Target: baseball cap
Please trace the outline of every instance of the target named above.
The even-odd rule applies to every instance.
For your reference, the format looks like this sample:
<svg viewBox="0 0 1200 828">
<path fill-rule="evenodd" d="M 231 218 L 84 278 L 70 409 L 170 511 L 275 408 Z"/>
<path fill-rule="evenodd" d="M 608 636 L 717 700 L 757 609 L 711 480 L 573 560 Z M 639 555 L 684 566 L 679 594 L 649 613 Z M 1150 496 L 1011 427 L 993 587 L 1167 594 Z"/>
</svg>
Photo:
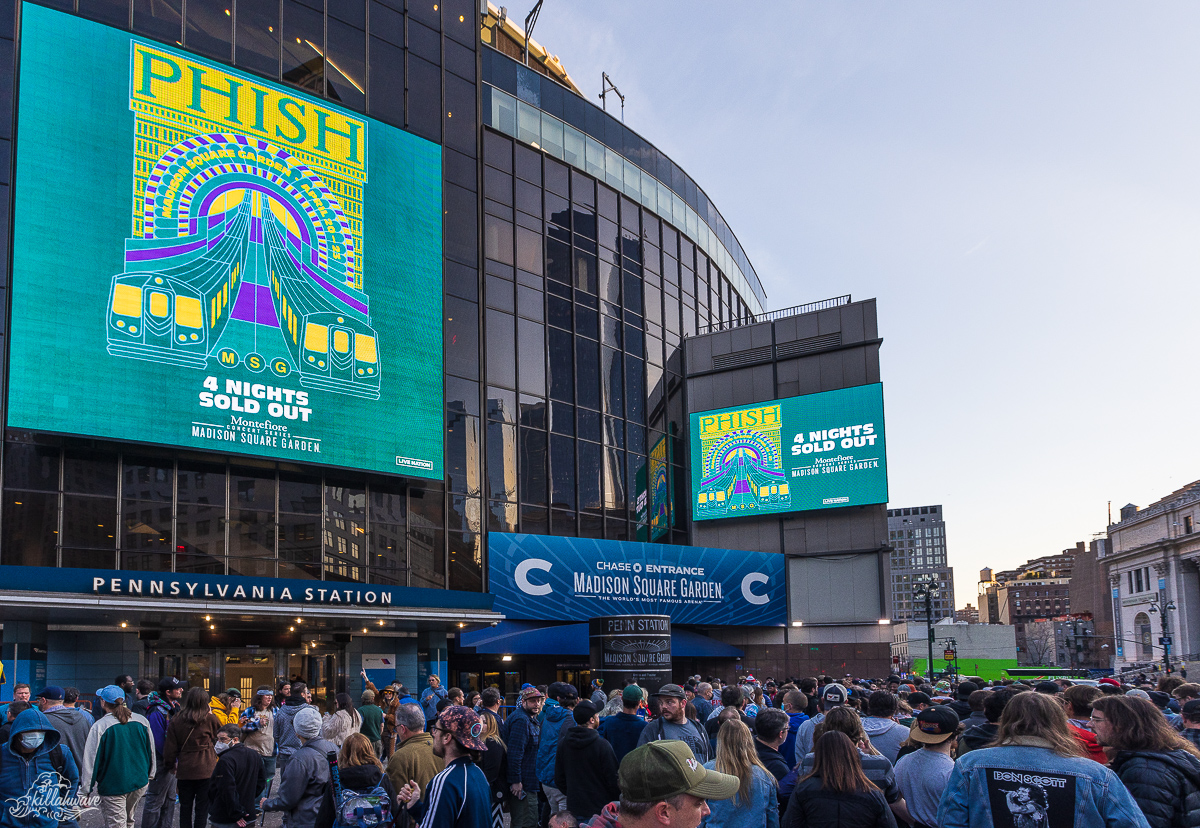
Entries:
<svg viewBox="0 0 1200 828">
<path fill-rule="evenodd" d="M 1139 689 L 1131 689 L 1124 694 L 1126 697 L 1139 698 L 1149 701 L 1151 697 L 1147 691 Z"/>
<path fill-rule="evenodd" d="M 959 718 L 955 711 L 948 707 L 939 705 L 924 709 L 918 713 L 914 722 L 910 729 L 910 736 L 913 740 L 928 744 L 935 744 L 940 743 L 953 736 L 959 724 Z"/>
<path fill-rule="evenodd" d="M 696 760 L 690 747 L 680 740 L 656 740 L 637 748 L 624 757 L 619 767 L 619 785 L 621 797 L 630 802 L 656 802 L 684 793 L 703 799 L 720 800 L 732 798 L 737 792 L 740 784 L 738 777 L 709 770 Z"/>
<path fill-rule="evenodd" d="M 916 705 L 921 704 L 930 704 L 931 700 L 927 694 L 918 691 L 914 691 L 909 694 L 907 698 L 908 703 L 915 708 Z"/>
<path fill-rule="evenodd" d="M 675 684 L 664 684 L 651 696 L 685 699 L 686 695 L 681 687 Z"/>
<path fill-rule="evenodd" d="M 536 687 L 530 686 L 522 689 L 520 695 L 520 699 L 523 703 L 526 700 L 533 698 L 544 698 L 544 696 Z"/>
<path fill-rule="evenodd" d="M 227 696 L 234 697 L 241 699 L 240 691 L 236 688 L 228 688 L 225 692 Z"/>
<path fill-rule="evenodd" d="M 363 691 L 360 697 L 363 702 L 368 703 L 374 703 L 375 695 L 374 691 L 368 689 Z"/>
<path fill-rule="evenodd" d="M 1057 695 L 1063 690 L 1058 684 L 1052 681 L 1041 681 L 1034 688 L 1035 692 L 1051 695 Z"/>
<path fill-rule="evenodd" d="M 1099 679 L 1098 684 L 1101 685 L 1109 685 L 1117 687 L 1120 687 L 1121 685 L 1120 681 L 1114 678 L 1110 677 Z"/>
<path fill-rule="evenodd" d="M 125 699 L 125 694 L 123 689 L 115 685 L 108 685 L 97 690 L 94 694 L 107 703 L 114 704 Z"/>
<path fill-rule="evenodd" d="M 158 685 L 159 692 L 167 692 L 176 689 L 187 687 L 187 683 L 180 680 L 173 676 L 168 676 L 161 679 Z"/>
<path fill-rule="evenodd" d="M 972 693 L 980 689 L 976 683 L 971 681 L 962 681 L 957 688 L 957 696 L 961 699 L 966 699 Z"/>
<path fill-rule="evenodd" d="M 579 692 L 575 686 L 563 682 L 559 687 L 559 699 L 575 699 L 579 697 Z"/>
<path fill-rule="evenodd" d="M 847 700 L 847 692 L 845 687 L 840 684 L 832 683 L 827 685 L 822 689 L 820 697 L 823 702 L 828 705 L 837 705 L 844 704 Z"/>
<path fill-rule="evenodd" d="M 1191 699 L 1182 705 L 1181 711 L 1184 715 L 1191 716 L 1200 716 L 1200 699 Z"/>
<path fill-rule="evenodd" d="M 624 702 L 640 702 L 643 698 L 643 693 L 642 688 L 635 684 L 624 687 L 622 694 L 622 698 Z"/>
<path fill-rule="evenodd" d="M 45 687 L 38 693 L 37 697 L 40 698 L 53 701 L 60 701 L 64 699 L 65 691 L 61 686 L 50 685 Z"/>
<path fill-rule="evenodd" d="M 586 725 L 589 720 L 599 712 L 597 707 L 591 701 L 585 700 L 575 706 L 572 712 L 574 720 L 577 725 Z"/>
<path fill-rule="evenodd" d="M 484 726 L 478 714 L 473 710 L 467 707 L 459 705 L 452 705 L 445 708 L 439 716 L 437 720 L 438 727 L 450 734 L 464 747 L 470 750 L 486 751 L 487 747 L 481 738 Z"/>
</svg>

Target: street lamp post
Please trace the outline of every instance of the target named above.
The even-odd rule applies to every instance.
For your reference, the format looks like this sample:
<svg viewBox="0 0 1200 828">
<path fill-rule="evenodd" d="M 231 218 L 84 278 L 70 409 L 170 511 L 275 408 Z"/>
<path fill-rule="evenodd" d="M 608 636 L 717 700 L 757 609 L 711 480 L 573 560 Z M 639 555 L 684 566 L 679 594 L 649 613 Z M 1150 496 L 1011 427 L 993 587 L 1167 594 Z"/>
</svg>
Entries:
<svg viewBox="0 0 1200 828">
<path fill-rule="evenodd" d="M 925 604 L 927 627 L 928 661 L 928 677 L 931 685 L 934 681 L 934 664 L 933 660 L 934 628 L 932 601 L 934 597 L 939 594 L 940 590 L 934 577 L 930 577 L 914 585 L 913 598 L 917 600 L 923 600 Z"/>
<path fill-rule="evenodd" d="M 1178 609 L 1173 601 L 1168 601 L 1160 606 L 1157 599 L 1153 599 L 1149 608 L 1149 613 L 1160 613 L 1162 634 L 1160 643 L 1163 648 L 1163 662 L 1165 674 L 1170 675 L 1171 671 L 1170 651 L 1171 641 L 1169 630 L 1169 623 L 1167 613 Z"/>
</svg>

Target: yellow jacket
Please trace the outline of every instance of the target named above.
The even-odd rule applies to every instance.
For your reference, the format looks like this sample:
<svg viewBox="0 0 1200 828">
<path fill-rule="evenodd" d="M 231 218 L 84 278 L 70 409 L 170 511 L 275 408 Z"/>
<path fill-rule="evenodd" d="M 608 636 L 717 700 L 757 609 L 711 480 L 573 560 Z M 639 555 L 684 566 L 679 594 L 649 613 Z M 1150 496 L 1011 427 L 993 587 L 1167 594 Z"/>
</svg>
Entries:
<svg viewBox="0 0 1200 828">
<path fill-rule="evenodd" d="M 220 722 L 222 726 L 228 724 L 238 724 L 240 716 L 240 709 L 236 708 L 227 707 L 221 702 L 219 697 L 214 696 L 210 702 L 210 709 Z"/>
</svg>

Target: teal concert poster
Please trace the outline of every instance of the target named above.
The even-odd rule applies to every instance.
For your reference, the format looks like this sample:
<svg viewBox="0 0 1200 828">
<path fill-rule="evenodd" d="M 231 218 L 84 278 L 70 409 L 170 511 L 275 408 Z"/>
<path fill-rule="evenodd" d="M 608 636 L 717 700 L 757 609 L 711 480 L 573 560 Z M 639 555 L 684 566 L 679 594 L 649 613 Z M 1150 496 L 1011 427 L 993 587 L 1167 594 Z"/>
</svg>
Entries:
<svg viewBox="0 0 1200 828">
<path fill-rule="evenodd" d="M 882 385 L 878 383 L 690 415 L 691 491 L 693 520 L 703 520 L 886 503 L 888 498 Z"/>
<path fill-rule="evenodd" d="M 442 477 L 441 149 L 438 145 L 291 88 L 102 25 L 26 3 L 23 8 L 15 201 L 9 426 L 426 477 Z"/>
</svg>

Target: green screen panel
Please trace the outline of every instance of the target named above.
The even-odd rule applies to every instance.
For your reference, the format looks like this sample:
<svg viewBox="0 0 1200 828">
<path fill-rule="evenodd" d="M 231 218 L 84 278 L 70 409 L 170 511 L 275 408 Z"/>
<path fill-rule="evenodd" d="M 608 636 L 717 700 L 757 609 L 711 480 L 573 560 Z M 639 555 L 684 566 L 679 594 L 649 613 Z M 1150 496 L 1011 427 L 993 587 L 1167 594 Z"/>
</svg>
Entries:
<svg viewBox="0 0 1200 828">
<path fill-rule="evenodd" d="M 878 383 L 740 407 L 693 413 L 690 418 L 691 488 L 693 520 L 704 520 L 883 503 L 888 502 L 882 385 Z"/>
<path fill-rule="evenodd" d="M 441 150 L 438 145 L 291 89 L 80 18 L 25 3 L 23 13 L 15 203 L 9 426 L 153 443 L 434 478 L 442 477 L 441 237 Z"/>
</svg>

